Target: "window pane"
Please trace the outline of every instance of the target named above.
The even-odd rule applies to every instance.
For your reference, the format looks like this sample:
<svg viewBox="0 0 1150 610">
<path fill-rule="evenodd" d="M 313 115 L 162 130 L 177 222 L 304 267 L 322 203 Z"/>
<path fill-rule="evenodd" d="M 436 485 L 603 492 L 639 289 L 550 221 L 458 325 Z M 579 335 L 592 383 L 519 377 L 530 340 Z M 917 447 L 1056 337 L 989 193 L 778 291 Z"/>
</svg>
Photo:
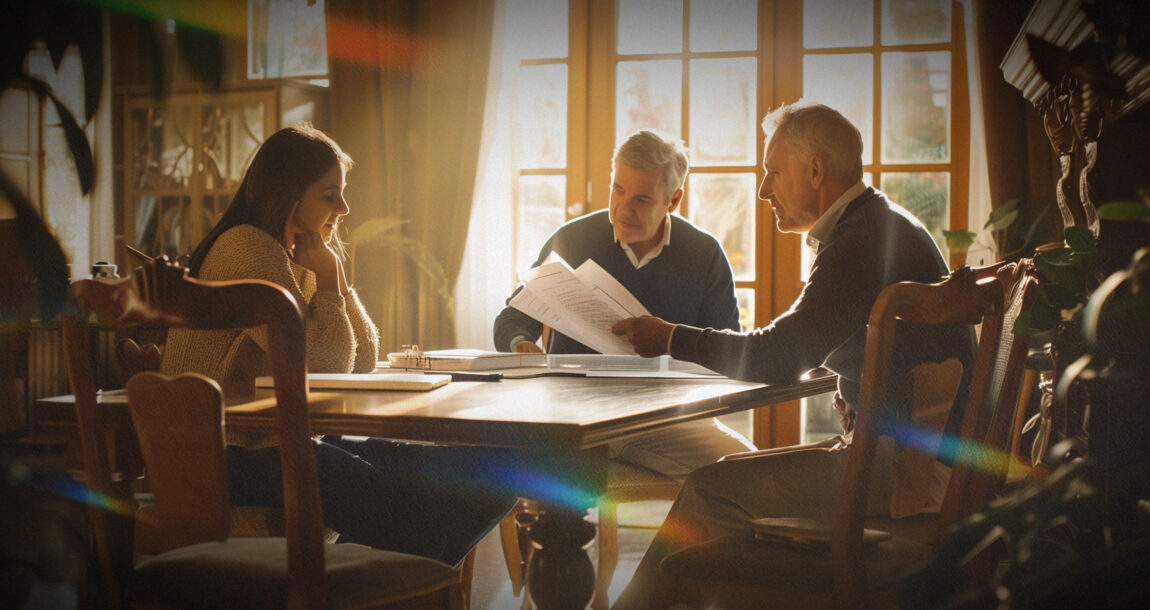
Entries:
<svg viewBox="0 0 1150 610">
<path fill-rule="evenodd" d="M 893 201 L 901 205 L 917 217 L 930 231 L 941 248 L 945 253 L 945 241 L 941 231 L 949 229 L 949 172 L 885 172 L 881 174 L 882 191 Z"/>
<path fill-rule="evenodd" d="M 873 29 L 874 13 L 873 0 L 803 0 L 803 43 L 807 49 L 834 47 L 869 46 L 873 44 Z"/>
<path fill-rule="evenodd" d="M 133 165 L 132 180 L 137 190 L 185 189 L 189 186 L 193 170 L 194 118 L 190 107 L 182 106 L 172 110 L 165 107 L 153 108 L 134 108 L 129 116 L 132 149 L 127 153 Z"/>
<path fill-rule="evenodd" d="M 800 434 L 801 442 L 806 443 L 818 442 L 842 433 L 839 417 L 833 403 L 834 391 L 802 399 L 801 404 L 803 415 L 800 419 L 802 423 Z"/>
<path fill-rule="evenodd" d="M 28 154 L 31 149 L 31 130 L 27 120 L 29 116 L 31 95 L 29 91 L 21 89 L 10 88 L 0 91 L 0 116 L 6 120 L 0 121 L 0 152 L 8 152 Z M 18 116 L 21 120 L 13 120 Z"/>
<path fill-rule="evenodd" d="M 950 108 L 950 52 L 929 52 L 925 53 L 882 53 L 882 159 L 884 163 L 950 162 L 949 134 Z"/>
<path fill-rule="evenodd" d="M 566 166 L 567 88 L 567 64 L 548 64 L 544 65 L 521 66 L 518 70 L 518 128 L 519 144 L 518 159 L 520 168 L 557 168 Z"/>
<path fill-rule="evenodd" d="M 736 295 L 740 312 L 740 321 L 742 330 L 747 331 L 757 327 L 755 319 L 755 290 L 748 288 L 736 289 Z"/>
<path fill-rule="evenodd" d="M 681 0 L 617 0 L 617 49 L 619 54 L 675 53 L 683 51 L 683 9 Z"/>
<path fill-rule="evenodd" d="M 690 61 L 690 118 L 689 127 L 692 164 L 701 166 L 714 165 L 754 165 L 758 130 L 756 123 L 756 59 L 752 57 L 740 58 L 706 59 Z"/>
<path fill-rule="evenodd" d="M 564 207 L 566 184 L 566 176 L 521 176 L 518 185 L 518 226 L 515 268 L 520 272 L 526 270 L 534 261 L 547 237 L 565 220 Z"/>
<path fill-rule="evenodd" d="M 873 56 L 869 54 L 849 54 L 845 55 L 805 55 L 803 62 L 803 97 L 829 106 L 839 111 L 860 130 L 863 142 L 863 163 L 869 163 L 872 157 L 874 98 Z"/>
<path fill-rule="evenodd" d="M 231 191 L 237 191 L 244 171 L 266 136 L 264 132 L 264 103 L 254 102 L 206 105 L 202 109 L 202 153 L 205 167 L 202 174 L 205 188 L 212 190 L 221 189 Z"/>
<path fill-rule="evenodd" d="M 621 62 L 617 63 L 616 108 L 616 142 L 622 142 L 627 136 L 642 128 L 656 128 L 681 138 L 682 94 L 682 62 L 678 60 L 655 60 L 653 61 Z"/>
<path fill-rule="evenodd" d="M 734 173 L 712 174 L 692 172 L 689 179 L 689 219 L 703 229 L 714 235 L 721 243 L 728 257 L 736 281 L 755 280 L 755 173 Z"/>
<path fill-rule="evenodd" d="M 755 0 L 692 0 L 690 7 L 690 50 L 696 52 L 753 50 L 757 48 L 757 8 Z"/>
<path fill-rule="evenodd" d="M 882 44 L 887 45 L 923 43 L 940 43 L 950 41 L 951 27 L 951 0 L 884 0 L 882 11 Z"/>
<path fill-rule="evenodd" d="M 562 58 L 568 56 L 568 0 L 507 0 L 506 9 L 506 35 L 503 39 L 508 46 L 507 55 L 518 58 Z"/>
</svg>

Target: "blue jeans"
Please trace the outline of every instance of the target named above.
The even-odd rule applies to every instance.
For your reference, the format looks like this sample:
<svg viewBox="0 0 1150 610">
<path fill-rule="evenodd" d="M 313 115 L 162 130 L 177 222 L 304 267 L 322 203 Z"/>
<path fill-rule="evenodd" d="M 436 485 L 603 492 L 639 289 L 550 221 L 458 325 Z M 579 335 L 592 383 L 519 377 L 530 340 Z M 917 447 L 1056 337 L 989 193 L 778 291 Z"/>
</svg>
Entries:
<svg viewBox="0 0 1150 610">
<path fill-rule="evenodd" d="M 325 437 L 314 445 L 325 525 L 340 533 L 340 541 L 429 557 L 454 566 L 459 565 L 475 545 L 516 505 L 515 457 L 512 451 L 486 447 L 433 445 L 360 437 Z M 278 448 L 249 449 L 227 446 L 229 489 L 233 505 L 282 507 L 282 483 Z"/>
</svg>

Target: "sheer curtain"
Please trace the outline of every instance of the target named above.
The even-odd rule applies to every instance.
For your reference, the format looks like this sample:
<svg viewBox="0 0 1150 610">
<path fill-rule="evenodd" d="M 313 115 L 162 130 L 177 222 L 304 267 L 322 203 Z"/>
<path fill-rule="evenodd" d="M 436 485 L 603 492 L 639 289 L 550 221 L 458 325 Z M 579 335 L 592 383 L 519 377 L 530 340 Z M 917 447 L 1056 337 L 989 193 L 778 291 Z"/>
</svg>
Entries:
<svg viewBox="0 0 1150 610">
<path fill-rule="evenodd" d="M 455 291 L 456 321 L 456 342 L 458 346 L 494 350 L 492 325 L 515 281 L 515 274 L 511 264 L 514 249 L 511 149 L 512 102 L 515 98 L 514 80 L 516 59 L 510 45 L 504 44 L 505 22 L 505 2 L 498 0 L 496 4 L 492 49 L 488 77 L 482 140 L 479 158 L 479 166 L 466 246 Z"/>
</svg>

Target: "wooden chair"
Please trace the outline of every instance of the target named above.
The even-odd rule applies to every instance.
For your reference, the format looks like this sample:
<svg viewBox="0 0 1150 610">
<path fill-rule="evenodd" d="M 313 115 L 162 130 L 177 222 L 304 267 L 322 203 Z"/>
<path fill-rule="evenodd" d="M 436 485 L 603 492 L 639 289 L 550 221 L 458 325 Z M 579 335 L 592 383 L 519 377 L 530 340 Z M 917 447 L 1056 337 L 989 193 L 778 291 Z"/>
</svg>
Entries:
<svg viewBox="0 0 1150 610">
<path fill-rule="evenodd" d="M 307 410 L 304 324 L 297 303 L 284 289 L 263 281 L 205 282 L 187 278 L 187 270 L 160 259 L 136 270 L 132 279 L 110 282 L 87 279 L 72 285 L 73 310 L 63 321 L 67 367 L 74 391 L 88 487 L 105 501 L 92 504 L 90 513 L 97 568 L 111 608 L 126 605 L 211 608 L 254 607 L 356 607 L 419 603 L 432 607 L 465 607 L 465 592 L 459 592 L 460 572 L 431 559 L 348 544 L 324 544 L 318 481 Z M 219 477 L 222 461 L 222 395 L 214 382 L 191 374 L 170 380 L 150 374 L 131 384 L 133 409 L 141 414 L 138 431 L 155 486 L 159 510 L 169 513 L 173 492 L 195 500 L 195 510 L 183 510 L 176 528 L 190 545 L 170 550 L 132 566 L 130 534 L 111 530 L 134 511 L 130 495 L 112 480 L 101 432 L 106 411 L 101 409 L 93 377 L 86 317 L 88 310 L 116 326 L 144 323 L 205 329 L 267 325 L 277 404 L 277 430 L 282 462 L 286 535 L 282 537 L 227 538 L 227 485 Z M 167 403 L 178 399 L 188 411 L 178 418 L 208 418 L 187 425 L 198 431 L 195 439 L 184 430 L 174 436 L 170 424 L 151 422 L 158 405 L 145 403 L 157 394 Z M 173 459 L 164 444 L 179 438 L 181 443 L 204 441 L 197 460 Z M 181 487 L 175 476 L 183 476 L 189 487 Z M 168 412 L 159 418 L 178 417 Z"/>
<path fill-rule="evenodd" d="M 131 338 L 125 337 L 117 340 L 115 347 L 116 357 L 121 376 L 125 383 L 138 373 L 149 371 L 155 372 L 160 370 L 162 359 L 162 348 L 159 344 L 149 343 L 141 345 Z"/>
<path fill-rule="evenodd" d="M 896 380 L 890 379 L 896 320 L 922 324 L 982 324 L 955 464 L 955 472 L 975 463 L 978 452 L 962 441 L 979 441 L 987 435 L 992 388 L 1002 386 L 994 381 L 1003 330 L 1004 292 L 997 272 L 979 280 L 974 271 L 964 267 L 941 284 L 900 283 L 887 288 L 876 301 L 869 320 L 860 408 L 833 523 L 823 524 L 802 520 L 799 525 L 825 531 L 823 543 L 766 542 L 747 535 L 733 535 L 685 549 L 666 558 L 660 566 L 657 609 L 678 603 L 736 608 L 787 607 L 861 607 L 892 602 L 897 594 L 897 578 L 929 560 L 933 548 L 922 541 L 896 536 L 877 542 L 864 542 L 867 497 L 883 419 L 876 416 Z M 945 506 L 963 499 L 950 491 L 970 479 L 952 474 L 942 513 L 931 525 L 942 530 L 954 509 Z M 902 435 L 894 435 L 897 453 Z M 900 421 L 908 420 L 912 414 L 899 414 Z"/>
</svg>

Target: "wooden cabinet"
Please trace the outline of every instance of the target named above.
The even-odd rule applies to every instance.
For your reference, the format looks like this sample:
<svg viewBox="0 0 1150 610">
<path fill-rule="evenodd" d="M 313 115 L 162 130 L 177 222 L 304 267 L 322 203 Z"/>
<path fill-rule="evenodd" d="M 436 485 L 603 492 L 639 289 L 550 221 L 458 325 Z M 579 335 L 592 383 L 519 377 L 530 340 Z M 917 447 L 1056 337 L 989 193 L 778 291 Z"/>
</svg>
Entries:
<svg viewBox="0 0 1150 610">
<path fill-rule="evenodd" d="M 148 89 L 125 92 L 122 107 L 122 202 L 117 218 L 117 241 L 134 247 L 152 256 L 164 254 L 173 257 L 190 252 L 226 209 L 259 145 L 278 128 L 306 120 L 323 129 L 327 119 L 327 88 L 302 83 L 279 81 L 255 86 L 233 87 L 220 92 L 197 88 L 174 89 L 166 99 L 155 100 Z"/>
</svg>

